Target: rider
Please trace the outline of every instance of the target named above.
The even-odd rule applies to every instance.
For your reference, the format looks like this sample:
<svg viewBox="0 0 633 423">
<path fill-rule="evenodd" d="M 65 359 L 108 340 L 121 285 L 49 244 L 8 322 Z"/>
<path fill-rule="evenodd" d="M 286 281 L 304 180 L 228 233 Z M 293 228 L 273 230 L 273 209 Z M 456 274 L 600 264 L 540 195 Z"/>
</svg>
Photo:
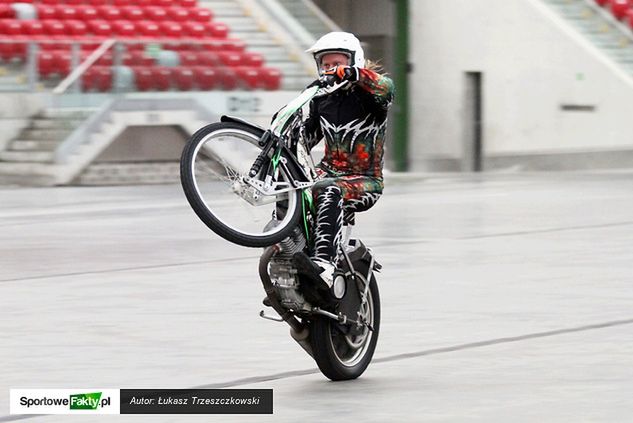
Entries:
<svg viewBox="0 0 633 423">
<path fill-rule="evenodd" d="M 390 78 L 378 73 L 375 65 L 365 60 L 363 50 L 359 41 L 353 34 L 344 32 L 331 32 L 321 37 L 307 52 L 313 54 L 320 76 L 325 76 L 330 83 L 349 81 L 348 85 L 327 96 L 314 98 L 311 102 L 308 115 L 305 119 L 302 134 L 310 149 L 325 137 L 325 156 L 317 166 L 318 179 L 311 190 L 316 211 L 314 251 L 309 259 L 303 252 L 294 256 L 297 267 L 313 275 L 319 288 L 327 290 L 332 287 L 337 251 L 342 238 L 343 212 L 362 212 L 373 206 L 382 194 L 383 186 L 382 168 L 387 114 L 393 98 L 393 84 Z"/>
</svg>

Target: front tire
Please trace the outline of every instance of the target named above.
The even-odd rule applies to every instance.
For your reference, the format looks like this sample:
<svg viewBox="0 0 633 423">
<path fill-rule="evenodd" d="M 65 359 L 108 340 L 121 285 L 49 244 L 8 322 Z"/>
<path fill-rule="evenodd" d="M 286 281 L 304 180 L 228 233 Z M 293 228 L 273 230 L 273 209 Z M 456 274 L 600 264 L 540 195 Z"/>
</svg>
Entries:
<svg viewBox="0 0 633 423">
<path fill-rule="evenodd" d="M 261 150 L 258 141 L 264 132 L 251 126 L 235 122 L 221 122 L 208 125 L 200 129 L 189 139 L 182 153 L 180 166 L 181 182 L 187 200 L 198 217 L 214 232 L 228 241 L 247 247 L 264 247 L 272 245 L 287 237 L 300 220 L 302 204 L 300 190 L 294 190 L 275 196 L 264 197 L 253 188 L 244 183 L 242 178 L 248 171 Z M 291 177 L 280 166 L 277 180 L 290 186 Z M 282 204 L 288 208 L 282 217 L 276 212 L 278 204 Z M 271 224 L 273 215 L 279 217 Z"/>
<path fill-rule="evenodd" d="M 310 326 L 310 341 L 313 353 L 313 357 L 322 373 L 332 381 L 348 380 L 357 378 L 365 371 L 373 356 L 377 343 L 380 325 L 380 298 L 376 280 L 372 273 L 369 288 L 367 305 L 360 309 L 373 328 L 373 332 L 366 328 L 360 336 L 343 333 L 341 326 L 334 320 L 324 316 L 315 316 L 312 320 Z M 368 265 L 364 262 L 354 263 L 357 279 L 363 282 L 359 286 L 359 292 L 363 291 L 368 269 Z"/>
</svg>

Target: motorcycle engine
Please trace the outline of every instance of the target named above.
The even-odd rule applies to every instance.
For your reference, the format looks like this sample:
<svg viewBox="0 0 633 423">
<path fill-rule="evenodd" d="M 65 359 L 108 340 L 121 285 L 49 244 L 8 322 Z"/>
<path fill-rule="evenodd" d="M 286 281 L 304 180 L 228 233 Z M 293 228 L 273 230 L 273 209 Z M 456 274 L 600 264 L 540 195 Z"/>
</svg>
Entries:
<svg viewBox="0 0 633 423">
<path fill-rule="evenodd" d="M 281 303 L 285 308 L 297 311 L 304 309 L 310 310 L 310 306 L 306 302 L 304 297 L 299 290 L 299 282 L 296 271 L 292 264 L 292 258 L 295 253 L 303 250 L 306 245 L 306 240 L 302 230 L 298 227 L 285 239 L 280 242 L 281 250 L 270 262 L 270 278 L 276 290 Z"/>
</svg>

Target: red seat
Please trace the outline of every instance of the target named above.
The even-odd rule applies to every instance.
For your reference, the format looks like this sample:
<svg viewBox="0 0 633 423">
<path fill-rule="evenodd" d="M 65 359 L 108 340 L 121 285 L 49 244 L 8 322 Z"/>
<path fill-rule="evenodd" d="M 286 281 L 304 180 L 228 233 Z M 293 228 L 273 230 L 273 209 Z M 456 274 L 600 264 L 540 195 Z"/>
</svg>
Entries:
<svg viewBox="0 0 633 423">
<path fill-rule="evenodd" d="M 154 22 L 150 21 L 141 21 L 136 24 L 141 34 L 145 36 L 158 38 L 163 34 L 158 24 Z"/>
<path fill-rule="evenodd" d="M 281 85 L 281 81 L 282 75 L 279 69 L 271 68 L 262 68 L 260 72 L 264 86 L 264 89 L 271 90 L 276 90 L 280 89 Z"/>
<path fill-rule="evenodd" d="M 63 21 L 55 20 L 43 20 L 42 23 L 44 28 L 44 32 L 48 35 L 64 35 L 66 32 L 66 27 Z"/>
<path fill-rule="evenodd" d="M 81 7 L 77 7 L 77 11 L 79 19 L 83 20 L 84 22 L 92 20 L 98 19 L 99 15 L 99 14 L 96 8 L 92 6 L 79 6 Z"/>
<path fill-rule="evenodd" d="M 23 28 L 22 21 L 18 20 L 6 20 L 4 21 L 0 21 L 0 33 L 8 35 L 19 35 L 23 33 Z"/>
<path fill-rule="evenodd" d="M 65 22 L 66 27 L 66 31 L 70 34 L 74 36 L 83 36 L 88 33 L 87 26 L 83 21 L 77 20 L 70 20 Z"/>
<path fill-rule="evenodd" d="M 136 87 L 140 91 L 148 91 L 153 89 L 153 73 L 151 69 L 144 67 L 134 67 L 133 69 L 135 80 Z"/>
<path fill-rule="evenodd" d="M 50 5 L 42 4 L 40 5 L 36 5 L 37 16 L 39 20 L 55 19 L 57 15 L 57 11 L 56 7 Z"/>
<path fill-rule="evenodd" d="M 107 5 L 109 4 L 109 0 L 88 0 L 85 2 L 93 6 L 100 6 Z"/>
<path fill-rule="evenodd" d="M 218 22 L 208 22 L 204 24 L 207 30 L 207 34 L 213 37 L 218 38 L 226 38 L 228 34 L 229 30 L 228 25 Z"/>
<path fill-rule="evenodd" d="M 159 25 L 161 30 L 166 36 L 170 37 L 179 38 L 183 36 L 184 32 L 182 25 L 177 22 L 168 21 L 170 22 L 160 22 Z"/>
<path fill-rule="evenodd" d="M 0 4 L 0 19 L 11 19 L 15 18 L 15 12 L 11 6 L 6 4 Z"/>
<path fill-rule="evenodd" d="M 111 23 L 107 21 L 103 20 L 93 20 L 95 21 L 90 21 L 88 25 L 91 32 L 96 35 L 105 36 L 109 36 L 113 34 L 113 29 Z"/>
<path fill-rule="evenodd" d="M 168 15 L 166 10 L 165 9 L 160 7 L 151 6 L 146 8 L 145 7 L 144 11 L 146 18 L 153 21 L 165 21 L 168 19 Z"/>
<path fill-rule="evenodd" d="M 183 66 L 194 66 L 201 65 L 202 60 L 198 52 L 183 51 L 179 53 L 180 64 Z"/>
<path fill-rule="evenodd" d="M 196 38 L 202 38 L 206 36 L 206 29 L 204 24 L 197 22 L 186 22 L 182 25 L 186 35 Z"/>
<path fill-rule="evenodd" d="M 225 66 L 232 67 L 236 67 L 244 65 L 242 58 L 242 54 L 237 52 L 223 51 L 217 53 L 221 61 Z"/>
<path fill-rule="evenodd" d="M 112 25 L 112 31 L 117 35 L 125 37 L 134 37 L 136 34 L 136 28 L 135 24 L 129 21 L 125 20 L 118 20 L 112 22 L 111 27 Z"/>
<path fill-rule="evenodd" d="M 120 8 L 122 13 L 123 17 L 124 18 L 133 21 L 138 21 L 144 19 L 144 13 L 142 9 L 135 6 L 128 6 Z"/>
<path fill-rule="evenodd" d="M 44 35 L 44 30 L 43 26 L 41 22 L 37 20 L 26 20 L 21 22 L 21 31 L 26 34 L 31 35 Z"/>
<path fill-rule="evenodd" d="M 53 53 L 48 51 L 42 51 L 38 53 L 38 72 L 43 78 L 47 78 L 55 72 L 55 57 Z"/>
<path fill-rule="evenodd" d="M 220 85 L 220 81 L 218 80 L 218 76 L 215 70 L 211 68 L 203 67 L 198 67 L 192 68 L 194 73 L 196 84 L 201 90 L 211 90 L 218 87 Z"/>
<path fill-rule="evenodd" d="M 237 88 L 238 84 L 238 78 L 236 73 L 234 69 L 226 67 L 220 67 L 215 69 L 218 76 L 218 80 L 222 87 L 226 90 L 232 90 Z"/>
<path fill-rule="evenodd" d="M 58 5 L 56 8 L 56 18 L 60 20 L 64 20 L 75 19 L 79 18 L 79 15 L 77 10 L 75 7 L 66 5 Z"/>
<path fill-rule="evenodd" d="M 121 12 L 118 8 L 107 5 L 99 6 L 97 9 L 99 13 L 100 18 L 106 20 L 112 21 L 121 19 Z"/>
<path fill-rule="evenodd" d="M 264 59 L 262 55 L 258 53 L 250 52 L 243 52 L 242 54 L 242 58 L 245 65 L 253 67 L 261 67 L 264 63 Z"/>
<path fill-rule="evenodd" d="M 197 6 L 197 0 L 180 0 L 179 2 L 181 7 L 188 8 L 192 8 Z"/>
<path fill-rule="evenodd" d="M 112 0 L 112 3 L 117 6 L 128 6 L 133 5 L 136 3 L 132 0 Z"/>
<path fill-rule="evenodd" d="M 172 74 L 172 79 L 175 85 L 179 90 L 184 91 L 188 91 L 192 89 L 194 85 L 194 74 L 191 68 L 184 67 L 178 67 L 173 69 Z"/>
<path fill-rule="evenodd" d="M 165 9 L 167 13 L 167 15 L 171 20 L 179 22 L 187 22 L 189 19 L 189 14 L 188 9 L 177 7 L 170 7 Z"/>
<path fill-rule="evenodd" d="M 247 89 L 256 89 L 260 87 L 260 83 L 261 79 L 257 68 L 243 66 L 239 67 L 236 67 L 235 70 L 241 86 Z"/>
<path fill-rule="evenodd" d="M 127 66 L 152 66 L 154 63 L 154 59 L 145 55 L 144 51 L 140 50 L 132 50 L 124 53 L 123 58 L 123 64 Z"/>
<path fill-rule="evenodd" d="M 61 76 L 65 76 L 69 74 L 71 69 L 71 54 L 63 50 L 53 51 L 55 59 L 55 70 L 57 74 Z"/>
<path fill-rule="evenodd" d="M 245 50 L 246 45 L 244 41 L 237 39 L 225 39 L 227 40 L 222 40 L 221 44 L 223 49 L 228 51 L 241 52 Z"/>
<path fill-rule="evenodd" d="M 609 7 L 612 13 L 616 19 L 620 20 L 624 18 L 627 12 L 633 5 L 633 0 L 610 0 Z"/>
<path fill-rule="evenodd" d="M 154 81 L 154 87 L 159 90 L 165 91 L 170 89 L 171 69 L 167 67 L 152 67 L 152 77 Z"/>
<path fill-rule="evenodd" d="M 601 6 L 603 6 L 609 2 L 611 0 L 596 0 L 596 3 Z"/>
<path fill-rule="evenodd" d="M 174 2 L 173 0 L 152 0 L 152 5 L 156 6 L 167 7 L 171 6 Z"/>
<path fill-rule="evenodd" d="M 91 66 L 82 76 L 82 87 L 84 91 L 99 91 L 103 92 L 111 90 L 113 77 L 112 70 L 110 67 L 104 66 Z"/>
<path fill-rule="evenodd" d="M 208 22 L 212 20 L 213 14 L 209 9 L 205 8 L 199 8 L 195 8 L 186 9 L 184 10 L 188 10 L 190 19 L 195 21 L 202 22 Z"/>
</svg>

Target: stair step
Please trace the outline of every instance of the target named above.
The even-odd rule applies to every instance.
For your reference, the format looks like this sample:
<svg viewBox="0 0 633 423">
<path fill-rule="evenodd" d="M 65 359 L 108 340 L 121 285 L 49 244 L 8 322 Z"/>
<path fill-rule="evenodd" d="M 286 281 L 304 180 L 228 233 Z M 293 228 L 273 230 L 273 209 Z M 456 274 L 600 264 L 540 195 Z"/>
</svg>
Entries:
<svg viewBox="0 0 633 423">
<path fill-rule="evenodd" d="M 85 119 L 68 119 L 62 118 L 54 119 L 36 118 L 31 120 L 31 128 L 38 129 L 73 129 L 79 126 Z"/>
<path fill-rule="evenodd" d="M 72 129 L 24 129 L 20 135 L 21 139 L 34 140 L 40 140 L 44 141 L 49 140 L 62 140 L 72 133 Z"/>
<path fill-rule="evenodd" d="M 71 119 L 83 120 L 91 115 L 96 110 L 92 110 L 83 108 L 76 109 L 72 108 L 61 108 L 57 109 L 46 109 L 39 113 L 35 118 Z"/>
<path fill-rule="evenodd" d="M 45 163 L 49 163 L 53 162 L 54 158 L 54 152 L 48 151 L 13 151 L 7 150 L 0 152 L 0 160 L 8 162 L 22 162 Z"/>
<path fill-rule="evenodd" d="M 54 151 L 60 143 L 57 141 L 28 140 L 27 140 L 15 140 L 11 142 L 9 150 L 18 151 L 30 151 L 34 150 L 47 151 Z"/>
</svg>

